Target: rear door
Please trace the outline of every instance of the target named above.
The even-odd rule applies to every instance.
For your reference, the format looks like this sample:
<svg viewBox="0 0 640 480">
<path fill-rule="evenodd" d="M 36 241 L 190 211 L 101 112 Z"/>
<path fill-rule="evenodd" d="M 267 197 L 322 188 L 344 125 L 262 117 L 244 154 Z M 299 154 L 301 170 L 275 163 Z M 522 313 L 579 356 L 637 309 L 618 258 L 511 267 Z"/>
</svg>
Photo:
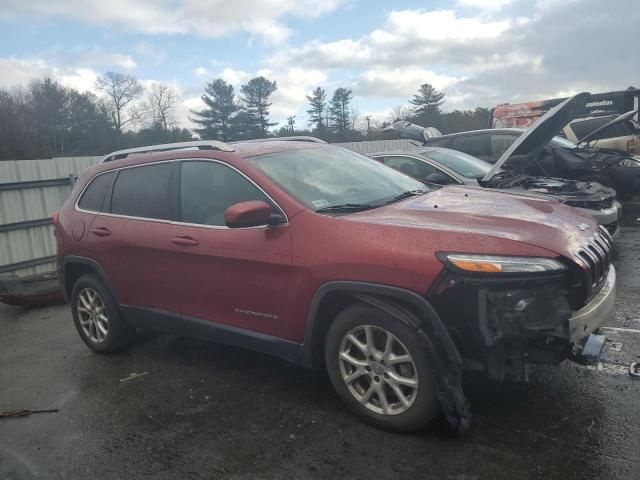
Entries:
<svg viewBox="0 0 640 480">
<path fill-rule="evenodd" d="M 173 164 L 169 161 L 125 168 L 118 171 L 111 190 L 107 196 L 103 212 L 95 217 L 88 232 L 87 243 L 95 259 L 104 269 L 121 305 L 176 313 L 174 298 L 175 280 L 174 271 L 176 267 L 178 247 L 172 241 L 172 193 Z"/>
<path fill-rule="evenodd" d="M 226 163 L 212 160 L 185 160 L 176 163 L 180 166 L 178 203 L 179 207 L 178 220 L 175 224 L 175 237 L 187 239 L 187 243 L 180 248 L 179 258 L 172 273 L 177 285 L 173 295 L 184 315 L 191 318 L 225 324 L 285 338 L 290 337 L 293 319 L 288 308 L 297 293 L 292 278 L 291 237 L 288 225 L 272 227 L 228 228 L 224 221 L 224 212 L 230 206 L 240 202 L 259 200 L 269 204 L 286 218 L 284 212 L 254 183 L 243 174 Z"/>
</svg>

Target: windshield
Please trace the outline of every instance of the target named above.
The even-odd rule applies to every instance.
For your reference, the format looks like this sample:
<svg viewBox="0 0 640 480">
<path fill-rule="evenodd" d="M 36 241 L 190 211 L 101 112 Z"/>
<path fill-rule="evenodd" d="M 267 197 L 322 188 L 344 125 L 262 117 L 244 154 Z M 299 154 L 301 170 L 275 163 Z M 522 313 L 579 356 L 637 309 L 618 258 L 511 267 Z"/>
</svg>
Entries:
<svg viewBox="0 0 640 480">
<path fill-rule="evenodd" d="M 371 207 L 380 206 L 396 198 L 400 199 L 403 193 L 428 189 L 424 184 L 364 156 L 342 148 L 327 146 L 327 147 L 297 150 L 262 155 L 246 159 L 305 206 L 316 211 L 339 205 L 365 205 Z"/>
<path fill-rule="evenodd" d="M 446 151 L 442 150 L 432 150 L 425 152 L 425 155 L 439 163 L 449 168 L 460 175 L 467 178 L 476 179 L 483 178 L 492 167 L 489 163 L 465 153 L 453 150 Z"/>
</svg>

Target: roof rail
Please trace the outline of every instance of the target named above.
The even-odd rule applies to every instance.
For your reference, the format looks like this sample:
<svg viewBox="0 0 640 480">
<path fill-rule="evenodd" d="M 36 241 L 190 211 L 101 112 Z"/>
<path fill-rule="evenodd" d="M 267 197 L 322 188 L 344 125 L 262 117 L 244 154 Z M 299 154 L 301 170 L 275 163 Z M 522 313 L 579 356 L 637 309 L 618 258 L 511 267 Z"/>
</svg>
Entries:
<svg viewBox="0 0 640 480">
<path fill-rule="evenodd" d="M 228 144 L 220 141 L 206 141 L 193 141 L 154 145 L 121 150 L 113 152 L 104 157 L 102 163 L 125 158 L 132 154 L 137 154 L 170 151 L 187 149 L 210 150 L 218 150 L 226 152 L 231 152 L 235 149 Z"/>
<path fill-rule="evenodd" d="M 260 139 L 256 139 L 248 140 L 241 141 L 231 142 L 231 144 L 244 143 L 257 143 L 266 142 L 289 141 L 296 141 L 327 144 L 327 142 L 321 139 L 315 137 L 309 136 L 289 136 L 285 137 L 272 137 Z"/>
</svg>

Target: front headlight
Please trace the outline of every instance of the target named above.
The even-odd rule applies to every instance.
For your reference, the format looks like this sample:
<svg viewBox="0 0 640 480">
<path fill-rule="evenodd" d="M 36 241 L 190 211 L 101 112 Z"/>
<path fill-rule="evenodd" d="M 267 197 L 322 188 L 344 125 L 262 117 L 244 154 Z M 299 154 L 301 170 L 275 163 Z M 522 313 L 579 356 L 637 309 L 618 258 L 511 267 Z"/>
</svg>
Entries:
<svg viewBox="0 0 640 480">
<path fill-rule="evenodd" d="M 619 166 L 623 167 L 632 168 L 640 168 L 640 161 L 635 159 L 636 158 L 625 158 L 619 162 Z"/>
<path fill-rule="evenodd" d="M 439 258 L 459 269 L 467 272 L 482 273 L 520 273 L 543 272 L 557 272 L 567 269 L 560 261 L 554 259 L 538 257 L 498 256 L 491 255 L 469 254 L 448 253 L 439 255 Z"/>
</svg>

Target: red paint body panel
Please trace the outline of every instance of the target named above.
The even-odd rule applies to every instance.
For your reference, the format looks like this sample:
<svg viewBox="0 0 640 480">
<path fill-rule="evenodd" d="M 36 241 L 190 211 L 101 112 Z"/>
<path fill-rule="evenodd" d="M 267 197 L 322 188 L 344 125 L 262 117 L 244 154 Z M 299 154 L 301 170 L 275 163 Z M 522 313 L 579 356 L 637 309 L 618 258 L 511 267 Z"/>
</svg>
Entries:
<svg viewBox="0 0 640 480">
<path fill-rule="evenodd" d="M 270 142 L 263 144 L 244 144 L 234 153 L 211 151 L 178 151 L 133 157 L 101 164 L 82 175 L 60 214 L 57 230 L 59 259 L 69 255 L 87 256 L 101 265 L 112 283 L 120 304 L 164 310 L 244 328 L 301 343 L 312 298 L 320 286 L 330 281 L 347 280 L 382 284 L 406 289 L 424 295 L 443 268 L 435 253 L 447 251 L 575 259 L 574 253 L 579 245 L 587 241 L 597 227 L 596 222 L 557 202 L 480 189 L 445 187 L 424 195 L 365 212 L 336 216 L 317 214 L 300 204 L 242 158 L 282 150 L 327 147 L 319 144 L 283 142 Z M 182 158 L 212 158 L 228 163 L 244 173 L 267 192 L 286 213 L 288 224 L 276 227 L 229 229 L 122 218 L 78 212 L 74 206 L 81 189 L 97 172 L 153 161 Z M 87 226 L 82 242 L 73 241 L 70 234 L 75 223 L 82 220 Z M 189 237 L 198 243 L 193 245 L 178 245 L 171 240 L 176 237 Z M 101 237 L 91 232 L 99 227 L 108 229 L 112 234 Z M 578 225 L 587 226 L 585 232 Z"/>
</svg>

